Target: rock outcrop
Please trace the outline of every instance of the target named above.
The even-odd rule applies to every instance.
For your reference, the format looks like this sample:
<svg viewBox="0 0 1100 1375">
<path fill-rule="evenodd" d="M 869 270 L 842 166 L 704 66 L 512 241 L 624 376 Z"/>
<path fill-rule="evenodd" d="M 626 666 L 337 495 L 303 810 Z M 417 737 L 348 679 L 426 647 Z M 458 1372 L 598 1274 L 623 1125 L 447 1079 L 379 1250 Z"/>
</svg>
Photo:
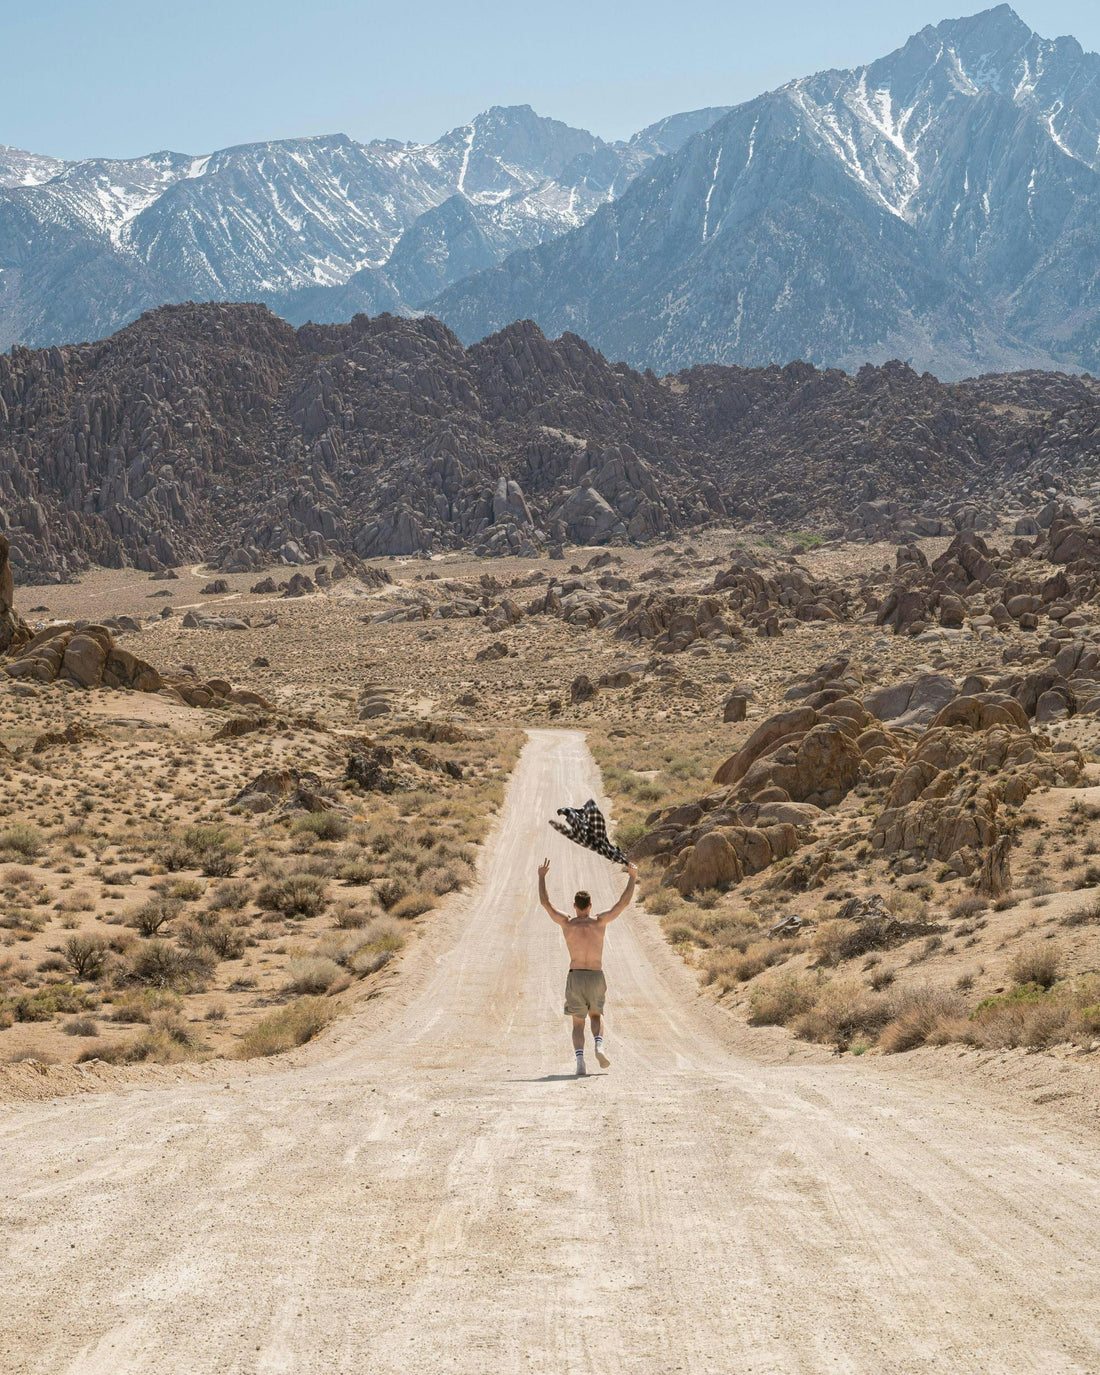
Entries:
<svg viewBox="0 0 1100 1375">
<path fill-rule="evenodd" d="M 945 385 L 895 362 L 851 376 L 798 363 L 758 369 L 696 367 L 668 382 L 610 362 L 574 334 L 550 341 L 529 321 L 516 322 L 467 349 L 437 320 L 357 316 L 347 324 L 292 327 L 257 305 L 163 306 L 105 341 L 36 351 L 18 347 L 0 359 L 0 532 L 8 536 L 16 582 L 69 577 L 91 563 L 161 570 L 202 557 L 221 574 L 259 573 L 274 562 L 293 568 L 339 556 L 349 567 L 362 558 L 468 547 L 489 555 L 555 553 L 565 541 L 604 544 L 646 540 L 728 518 L 792 530 L 803 524 L 830 535 L 894 539 L 905 549 L 922 536 L 953 529 L 980 541 L 999 505 L 1018 514 L 1020 528 L 1039 531 L 1060 567 L 1092 556 L 1091 509 L 1071 492 L 1079 477 L 1100 476 L 1100 393 L 1089 379 L 1030 374 Z M 747 556 L 712 589 L 735 594 L 740 619 L 845 619 L 866 609 L 796 570 L 760 569 Z M 930 614 L 951 625 L 967 615 L 970 597 L 952 568 L 931 604 L 887 607 L 882 622 L 900 631 Z M 951 554 L 970 582 L 989 587 L 988 569 L 966 544 Z M 980 469 L 985 493 L 979 504 L 966 490 Z"/>
<path fill-rule="evenodd" d="M 27 625 L 14 609 L 14 581 L 9 556 L 9 543 L 6 537 L 0 533 L 0 655 L 16 651 L 32 637 Z"/>
</svg>

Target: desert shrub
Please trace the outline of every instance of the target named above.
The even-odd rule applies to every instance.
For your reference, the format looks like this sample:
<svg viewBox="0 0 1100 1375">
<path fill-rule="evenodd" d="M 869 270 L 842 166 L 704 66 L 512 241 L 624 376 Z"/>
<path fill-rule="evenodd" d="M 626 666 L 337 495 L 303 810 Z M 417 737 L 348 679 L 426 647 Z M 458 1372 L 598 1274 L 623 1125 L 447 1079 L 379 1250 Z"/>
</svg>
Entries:
<svg viewBox="0 0 1100 1375">
<path fill-rule="evenodd" d="M 473 878 L 473 866 L 462 860 L 453 860 L 448 863 L 425 868 L 419 876 L 422 889 L 439 896 L 458 890 Z"/>
<path fill-rule="evenodd" d="M 966 1033 L 959 1038 L 983 1048 L 996 1049 L 1024 1046 L 1034 1049 L 1041 1049 L 1070 1038 L 1070 1026 L 1074 1009 L 1073 1000 L 1033 983 L 1015 986 L 1008 994 L 984 999 L 971 1015 Z"/>
<path fill-rule="evenodd" d="M 1100 923 L 1100 898 L 1096 898 L 1083 906 L 1074 909 L 1066 914 L 1062 919 L 1062 924 L 1072 927 L 1082 925 Z"/>
<path fill-rule="evenodd" d="M 320 840 L 327 841 L 336 841 L 346 839 L 348 832 L 348 822 L 338 813 L 331 810 L 306 814 L 295 819 L 292 828 L 293 832 L 298 834 L 307 833 Z"/>
<path fill-rule="evenodd" d="M 95 1020 L 89 1017 L 72 1018 L 63 1024 L 61 1029 L 66 1035 L 85 1037 L 94 1037 L 99 1035 L 99 1028 Z"/>
<path fill-rule="evenodd" d="M 201 991 L 211 976 L 216 961 L 202 948 L 183 949 L 163 940 L 151 939 L 140 945 L 129 961 L 128 975 L 136 982 L 162 988 L 170 988 L 183 992 Z"/>
<path fill-rule="evenodd" d="M 349 967 L 358 977 L 365 977 L 376 972 L 392 959 L 394 952 L 387 950 L 378 950 L 371 947 L 367 947 L 353 955 L 349 963 Z"/>
<path fill-rule="evenodd" d="M 903 891 L 895 891 L 885 895 L 884 904 L 900 921 L 911 923 L 922 923 L 928 920 L 928 904 L 914 893 Z"/>
<path fill-rule="evenodd" d="M 156 852 L 155 859 L 167 872 L 176 872 L 191 867 L 194 857 L 191 849 L 180 841 L 169 841 Z"/>
<path fill-rule="evenodd" d="M 681 921 L 675 921 L 662 926 L 666 939 L 673 944 L 688 944 L 703 943 L 699 934 L 693 927 Z"/>
<path fill-rule="evenodd" d="M 32 994 L 26 994 L 12 1000 L 10 1007 L 16 1021 L 27 1022 L 45 1021 L 60 1013 L 79 1013 L 97 1006 L 97 999 L 73 985 L 65 983 L 50 983 L 38 989 Z"/>
<path fill-rule="evenodd" d="M 87 911 L 94 911 L 96 905 L 95 898 L 89 892 L 82 890 L 67 894 L 57 902 L 57 910 L 63 913 L 71 913 Z"/>
<path fill-rule="evenodd" d="M 407 920 L 417 917 L 433 909 L 436 904 L 434 895 L 423 891 L 408 893 L 391 906 L 390 911 L 394 917 Z"/>
<path fill-rule="evenodd" d="M 247 935 L 242 929 L 220 921 L 197 926 L 189 934 L 192 938 L 188 940 L 187 944 L 210 952 L 220 960 L 230 960 L 239 959 L 243 954 L 247 944 Z"/>
<path fill-rule="evenodd" d="M 715 983 L 724 993 L 743 981 L 748 981 L 764 971 L 769 964 L 759 942 L 743 953 L 734 949 L 723 949 L 708 952 L 703 961 L 704 983 Z"/>
<path fill-rule="evenodd" d="M 246 907 L 252 896 L 252 886 L 247 880 L 227 880 L 216 884 L 208 897 L 208 905 L 211 911 L 239 911 Z"/>
<path fill-rule="evenodd" d="M 1017 951 L 1009 963 L 1008 973 L 1017 985 L 1035 984 L 1042 988 L 1050 988 L 1058 978 L 1062 963 L 1062 953 L 1060 947 L 1050 941 L 1032 943 Z"/>
<path fill-rule="evenodd" d="M 873 991 L 880 992 L 892 985 L 896 977 L 896 971 L 890 967 L 883 967 L 874 969 L 871 975 L 870 984 Z"/>
<path fill-rule="evenodd" d="M 879 1044 L 886 1053 L 900 1053 L 928 1043 L 943 1044 L 958 1037 L 960 1027 L 965 1025 L 965 1004 L 958 992 L 926 987 L 906 990 L 890 1000 L 889 1018 L 880 1035 Z"/>
<path fill-rule="evenodd" d="M 363 927 L 371 919 L 368 909 L 356 906 L 349 902 L 340 902 L 335 905 L 332 913 L 334 924 L 339 930 L 356 930 Z"/>
<path fill-rule="evenodd" d="M 41 973 L 62 973 L 70 968 L 66 959 L 58 955 L 50 954 L 36 964 L 36 970 Z"/>
<path fill-rule="evenodd" d="M 321 997 L 302 997 L 262 1019 L 244 1036 L 237 1049 L 238 1056 L 245 1059 L 277 1054 L 304 1044 L 318 1034 L 332 1019 L 337 1010 L 332 1003 Z"/>
<path fill-rule="evenodd" d="M 179 1008 L 180 1000 L 177 994 L 165 989 L 147 987 L 147 988 L 128 990 L 116 997 L 111 1008 L 110 1019 L 115 1022 L 126 1023 L 138 1022 L 147 1024 L 154 1012 Z"/>
<path fill-rule="evenodd" d="M 856 979 L 833 979 L 821 985 L 811 1007 L 790 1019 L 788 1024 L 797 1036 L 802 1039 L 845 1047 L 858 1035 L 876 1037 L 889 1017 L 886 1000 L 871 993 Z"/>
<path fill-rule="evenodd" d="M 45 837 L 39 829 L 30 824 L 18 822 L 0 831 L 0 852 L 7 852 L 19 855 L 26 859 L 33 859 L 41 853 L 45 846 Z"/>
<path fill-rule="evenodd" d="M 375 885 L 375 894 L 378 900 L 386 910 L 390 910 L 403 898 L 409 893 L 409 885 L 400 874 L 389 873 Z"/>
<path fill-rule="evenodd" d="M 320 915 L 327 905 L 327 883 L 319 876 L 300 872 L 281 877 L 261 885 L 256 897 L 258 904 L 263 910 L 278 912 L 285 917 L 299 916 L 310 918 Z"/>
<path fill-rule="evenodd" d="M 302 994 L 319 994 L 327 992 L 341 975 L 341 968 L 334 960 L 321 956 L 314 956 L 289 961 L 287 991 Z"/>
<path fill-rule="evenodd" d="M 818 981 L 801 975 L 789 973 L 759 985 L 753 990 L 750 1001 L 749 1023 L 754 1026 L 773 1025 L 785 1025 L 793 1018 L 809 1010 L 813 1006 L 819 985 Z"/>
<path fill-rule="evenodd" d="M 100 936 L 92 934 L 77 934 L 67 938 L 63 945 L 64 959 L 78 979 L 96 979 L 102 971 L 108 943 Z"/>
<path fill-rule="evenodd" d="M 679 902 L 679 894 L 670 888 L 659 887 L 644 899 L 644 905 L 651 914 L 658 916 L 668 915 Z"/>
<path fill-rule="evenodd" d="M 229 850 L 220 846 L 213 846 L 197 852 L 196 860 L 203 874 L 208 877 L 223 878 L 231 877 L 236 871 L 238 861 L 235 855 Z"/>
<path fill-rule="evenodd" d="M 848 956 L 844 953 L 849 940 L 857 930 L 856 922 L 848 920 L 832 919 L 821 922 L 815 929 L 812 940 L 812 949 L 818 965 L 825 966 L 835 966 Z"/>
<path fill-rule="evenodd" d="M 178 916 L 182 908 L 182 904 L 178 899 L 161 896 L 151 898 L 134 912 L 130 920 L 130 925 L 140 932 L 143 936 L 150 937 L 156 936 L 166 924 Z"/>
<path fill-rule="evenodd" d="M 1100 885 L 1100 867 L 1095 864 L 1089 864 L 1084 867 L 1079 874 L 1074 877 L 1074 888 L 1090 888 Z"/>
<path fill-rule="evenodd" d="M 987 898 L 977 894 L 968 894 L 957 900 L 949 910 L 949 917 L 953 920 L 963 920 L 988 910 L 989 902 Z"/>
<path fill-rule="evenodd" d="M 181 879 L 167 884 L 164 890 L 164 896 L 182 902 L 196 901 L 203 896 L 204 886 L 198 879 Z"/>
<path fill-rule="evenodd" d="M 340 881 L 351 886 L 362 886 L 370 882 L 375 877 L 375 864 L 365 861 L 354 859 L 342 863 L 337 870 L 337 876 Z"/>
<path fill-rule="evenodd" d="M 614 833 L 614 843 L 626 851 L 645 835 L 649 829 L 643 822 L 635 821 L 622 821 L 617 826 Z"/>
<path fill-rule="evenodd" d="M 198 824 L 186 828 L 182 835 L 182 842 L 192 853 L 197 854 L 210 849 L 222 848 L 231 843 L 230 832 L 224 827 L 214 824 Z"/>
</svg>

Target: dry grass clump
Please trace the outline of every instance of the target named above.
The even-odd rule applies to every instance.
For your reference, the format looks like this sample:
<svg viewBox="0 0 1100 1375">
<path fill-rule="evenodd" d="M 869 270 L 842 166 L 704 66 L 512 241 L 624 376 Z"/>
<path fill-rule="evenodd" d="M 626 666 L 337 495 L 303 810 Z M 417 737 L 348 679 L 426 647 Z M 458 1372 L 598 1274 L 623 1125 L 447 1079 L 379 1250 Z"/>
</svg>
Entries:
<svg viewBox="0 0 1100 1375">
<path fill-rule="evenodd" d="M 177 1010 L 181 1004 L 179 996 L 168 990 L 156 988 L 128 989 L 115 997 L 112 1003 L 110 1017 L 111 1021 L 121 1023 L 149 1023 L 153 1013 L 165 1010 Z"/>
<path fill-rule="evenodd" d="M 1100 1034 L 1100 976 L 1091 974 L 1044 988 L 1035 983 L 1019 985 L 1006 994 L 982 1000 L 971 1016 L 964 1034 L 957 1038 L 979 1047 L 993 1049 L 1020 1047 L 1042 1050 L 1059 1043 L 1074 1042 L 1088 1045 Z"/>
<path fill-rule="evenodd" d="M 14 855 L 27 859 L 35 859 L 45 848 L 45 835 L 36 827 L 28 823 L 18 822 L 0 830 L 0 859 Z"/>
<path fill-rule="evenodd" d="M 142 943 L 129 960 L 127 974 L 132 981 L 154 987 L 185 993 L 201 991 L 206 987 L 212 974 L 216 960 L 203 948 L 184 949 L 163 940 L 151 939 Z"/>
<path fill-rule="evenodd" d="M 286 986 L 286 991 L 301 994 L 322 994 L 328 992 L 342 976 L 341 966 L 333 959 L 322 956 L 313 956 L 291 960 L 288 966 L 288 980 Z"/>
<path fill-rule="evenodd" d="M 436 907 L 435 895 L 424 891 L 417 891 L 406 895 L 393 904 L 389 913 L 396 918 L 408 920 L 420 916 Z"/>
<path fill-rule="evenodd" d="M 1009 964 L 1008 973 L 1017 985 L 1035 984 L 1042 988 L 1050 988 L 1057 980 L 1061 971 L 1063 960 L 1062 951 L 1054 942 L 1032 942 L 1015 953 Z"/>
<path fill-rule="evenodd" d="M 821 982 L 810 976 L 789 973 L 765 982 L 753 989 L 750 999 L 749 1024 L 754 1026 L 777 1025 L 786 1025 L 795 1017 L 806 1013 L 813 1007 Z"/>
<path fill-rule="evenodd" d="M 148 1028 L 134 1041 L 127 1043 L 120 1042 L 90 1050 L 81 1055 L 78 1062 L 95 1058 L 112 1064 L 161 1063 L 176 1063 L 203 1058 L 207 1048 L 197 1037 L 192 1029 L 177 1012 L 170 1008 L 149 1013 Z"/>
<path fill-rule="evenodd" d="M 889 1007 L 886 999 L 874 994 L 857 979 L 826 980 L 818 989 L 811 1007 L 791 1018 L 787 1024 L 800 1039 L 835 1045 L 842 1048 L 848 1047 L 857 1036 L 874 1039 L 889 1019 Z"/>
<path fill-rule="evenodd" d="M 699 961 L 704 972 L 704 983 L 717 985 L 722 992 L 727 992 L 737 985 L 756 977 L 767 969 L 783 963 L 805 947 L 802 941 L 764 938 L 739 944 L 720 945 L 706 952 Z"/>
<path fill-rule="evenodd" d="M 288 918 L 297 916 L 312 918 L 320 915 L 328 904 L 328 885 L 321 876 L 300 872 L 289 874 L 261 885 L 256 895 L 256 901 L 262 910 L 277 912 Z"/>
<path fill-rule="evenodd" d="M 831 919 L 820 922 L 813 933 L 812 947 L 818 966 L 835 966 L 845 959 L 851 957 L 850 944 L 859 927 L 855 921 L 836 919 Z"/>
<path fill-rule="evenodd" d="M 1100 898 L 1094 898 L 1088 903 L 1067 913 L 1062 919 L 1062 924 L 1070 927 L 1100 923 Z"/>
<path fill-rule="evenodd" d="M 292 832 L 299 835 L 311 835 L 315 840 L 328 841 L 337 841 L 345 839 L 348 833 L 348 822 L 338 813 L 333 811 L 310 812 L 295 819 L 292 826 Z"/>
<path fill-rule="evenodd" d="M 924 987 L 901 991 L 889 1004 L 890 1019 L 881 1031 L 878 1044 L 886 1053 L 900 1053 L 925 1044 L 941 1045 L 960 1038 L 966 1026 L 965 1002 L 958 992 Z"/>
<path fill-rule="evenodd" d="M 238 1057 L 244 1059 L 274 1055 L 304 1044 L 322 1031 L 336 1014 L 336 1005 L 323 997 L 309 996 L 300 998 L 262 1019 L 244 1036 L 237 1049 Z"/>
</svg>

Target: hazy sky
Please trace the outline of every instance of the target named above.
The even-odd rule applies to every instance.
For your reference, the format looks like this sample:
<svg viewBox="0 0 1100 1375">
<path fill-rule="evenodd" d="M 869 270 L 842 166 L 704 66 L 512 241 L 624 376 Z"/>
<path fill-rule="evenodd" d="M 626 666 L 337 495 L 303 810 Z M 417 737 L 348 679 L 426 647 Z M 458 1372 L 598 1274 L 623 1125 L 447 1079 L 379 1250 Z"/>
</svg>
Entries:
<svg viewBox="0 0 1100 1375">
<path fill-rule="evenodd" d="M 530 103 L 536 110 L 617 139 L 671 112 L 738 102 L 791 78 L 826 67 L 850 66 L 885 54 L 926 24 L 987 8 L 980 0 L 726 0 L 636 0 L 629 4 L 577 0 L 371 3 L 331 0 L 0 0 L 0 37 L 6 58 L 0 85 L 0 142 L 62 157 L 127 156 L 166 148 L 198 154 L 239 142 L 340 131 L 360 140 L 375 137 L 429 140 L 492 104 Z M 1095 0 L 1022 0 L 1013 7 L 1030 26 L 1047 37 L 1072 33 L 1087 48 L 1100 51 L 1100 4 Z"/>
</svg>

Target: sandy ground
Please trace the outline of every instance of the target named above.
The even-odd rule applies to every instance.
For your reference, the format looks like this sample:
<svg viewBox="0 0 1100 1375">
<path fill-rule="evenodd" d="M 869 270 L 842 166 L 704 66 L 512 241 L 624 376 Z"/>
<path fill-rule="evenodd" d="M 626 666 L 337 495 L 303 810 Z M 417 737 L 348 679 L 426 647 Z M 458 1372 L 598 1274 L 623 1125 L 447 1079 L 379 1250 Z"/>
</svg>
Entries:
<svg viewBox="0 0 1100 1375">
<path fill-rule="evenodd" d="M 597 773 L 580 732 L 533 733 L 482 863 L 480 881 L 409 955 L 401 981 L 322 1040 L 268 1071 L 206 1069 L 202 1079 L 15 1107 L 0 1121 L 0 1367 L 15 1372 L 465 1372 L 762 1372 L 1100 1372 L 1095 1242 L 1100 1216 L 1100 1165 L 1088 1134 L 1012 1113 L 974 1077 L 946 1086 L 866 1059 L 837 1060 L 774 1038 L 761 1060 L 738 1054 L 686 968 L 637 911 L 611 928 L 607 956 L 611 1069 L 577 1081 L 560 1004 L 566 961 L 561 935 L 535 904 L 534 864 L 550 853 L 552 894 L 586 884 L 600 903 L 612 897 L 621 876 L 552 833 L 545 820 L 562 803 L 600 790 Z"/>
</svg>

